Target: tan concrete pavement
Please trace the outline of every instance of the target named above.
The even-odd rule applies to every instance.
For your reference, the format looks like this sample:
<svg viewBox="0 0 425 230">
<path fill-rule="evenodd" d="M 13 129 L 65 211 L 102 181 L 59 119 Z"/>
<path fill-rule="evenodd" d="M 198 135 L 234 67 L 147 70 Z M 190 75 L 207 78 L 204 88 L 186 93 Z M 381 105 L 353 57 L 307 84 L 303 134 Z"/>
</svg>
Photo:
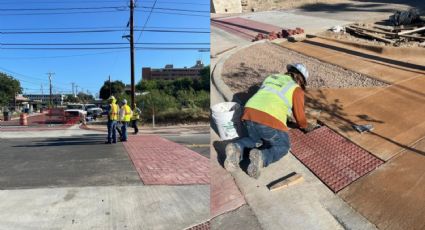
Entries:
<svg viewBox="0 0 425 230">
<path fill-rule="evenodd" d="M 296 51 L 348 69 L 367 74 L 372 77 L 392 83 L 389 87 L 366 91 L 359 89 L 350 89 L 313 91 L 310 105 L 318 109 L 324 110 L 321 118 L 328 125 L 364 148 L 382 159 L 387 160 L 425 136 L 425 122 L 422 117 L 425 112 L 425 95 L 422 90 L 425 86 L 425 71 L 414 65 L 408 65 L 403 62 L 382 57 L 374 58 L 370 56 L 355 55 L 328 48 L 326 40 L 315 38 L 311 41 L 325 45 L 314 45 L 310 42 L 281 43 L 286 47 Z M 351 124 L 372 124 L 375 128 L 370 134 L 358 134 L 351 128 Z M 397 65 L 404 65 L 401 69 Z"/>
<path fill-rule="evenodd" d="M 351 205 L 355 209 L 364 215 L 380 229 L 425 229 L 425 224 L 424 220 L 425 214 L 425 198 L 424 194 L 425 188 L 425 156 L 411 151 L 406 151 L 388 162 L 384 165 L 367 176 L 360 179 L 339 193 L 339 195 Z M 425 152 L 425 139 L 413 146 L 414 149 Z"/>
</svg>

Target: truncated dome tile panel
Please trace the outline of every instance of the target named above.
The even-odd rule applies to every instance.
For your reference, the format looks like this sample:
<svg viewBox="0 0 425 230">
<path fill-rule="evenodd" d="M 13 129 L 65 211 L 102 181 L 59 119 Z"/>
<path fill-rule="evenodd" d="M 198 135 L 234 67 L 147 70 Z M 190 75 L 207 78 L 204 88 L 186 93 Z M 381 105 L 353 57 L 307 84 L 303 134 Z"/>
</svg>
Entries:
<svg viewBox="0 0 425 230">
<path fill-rule="evenodd" d="M 210 230 L 211 226 L 210 228 L 210 222 L 208 221 L 203 223 L 202 223 L 193 227 L 186 229 L 189 230 Z"/>
<path fill-rule="evenodd" d="M 325 126 L 306 134 L 302 133 L 300 130 L 294 129 L 289 132 L 291 140 L 291 152 L 334 192 L 338 192 L 345 187 L 362 176 L 375 169 L 384 162 L 340 135 Z"/>
</svg>

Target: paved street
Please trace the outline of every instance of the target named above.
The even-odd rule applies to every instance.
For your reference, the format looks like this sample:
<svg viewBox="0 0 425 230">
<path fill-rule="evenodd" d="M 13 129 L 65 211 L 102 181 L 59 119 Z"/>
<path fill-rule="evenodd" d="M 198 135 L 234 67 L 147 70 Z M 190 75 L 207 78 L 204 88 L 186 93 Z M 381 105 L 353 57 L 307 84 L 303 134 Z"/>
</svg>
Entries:
<svg viewBox="0 0 425 230">
<path fill-rule="evenodd" d="M 167 134 L 161 135 L 162 137 L 179 144 L 183 145 L 192 150 L 200 154 L 205 157 L 209 158 L 210 156 L 210 133 L 208 132 L 202 132 L 204 133 L 194 134 L 182 134 L 174 135 L 176 134 L 166 135 Z"/>
<path fill-rule="evenodd" d="M 202 182 L 175 186 L 167 182 L 170 175 L 179 179 L 179 172 L 183 172 L 188 165 L 183 162 L 190 161 L 198 164 L 198 158 L 203 160 L 207 172 L 209 149 L 209 133 L 197 131 L 196 134 L 184 133 L 163 132 L 160 134 L 169 139 L 164 139 L 154 134 L 130 136 L 129 144 L 136 147 L 129 151 L 122 142 L 112 145 L 104 144 L 106 133 L 93 130 L 86 130 L 75 127 L 56 130 L 29 130 L 16 128 L 10 131 L 2 130 L 0 139 L 0 199 L 4 201 L 0 205 L 0 210 L 10 210 L 0 214 L 0 229 L 38 229 L 163 229 L 183 229 L 203 223 L 209 219 L 209 204 L 210 190 L 208 174 L 203 173 Z M 178 157 L 182 162 L 174 161 L 173 168 L 167 175 L 161 177 L 163 183 L 156 185 L 144 185 L 143 179 L 138 172 L 138 160 L 143 158 L 149 144 L 156 144 L 155 151 L 161 152 L 155 159 L 146 161 L 145 165 L 152 169 L 153 164 L 161 165 L 164 160 Z M 157 141 L 140 141 L 145 135 L 161 139 L 169 144 L 162 145 Z M 180 143 L 173 143 L 168 140 L 173 140 Z M 134 159 L 129 158 L 132 152 Z M 187 148 L 192 148 L 196 153 Z"/>
</svg>

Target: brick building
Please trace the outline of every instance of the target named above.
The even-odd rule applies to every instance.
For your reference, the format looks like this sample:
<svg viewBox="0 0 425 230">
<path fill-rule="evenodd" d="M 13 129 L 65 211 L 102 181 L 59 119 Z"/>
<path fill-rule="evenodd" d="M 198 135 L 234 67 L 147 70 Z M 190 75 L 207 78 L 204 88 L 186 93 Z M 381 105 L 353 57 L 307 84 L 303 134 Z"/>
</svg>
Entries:
<svg viewBox="0 0 425 230">
<path fill-rule="evenodd" d="M 204 67 L 204 65 L 202 61 L 198 60 L 195 65 L 189 68 L 186 67 L 182 68 L 174 68 L 172 64 L 168 64 L 163 68 L 154 68 L 146 67 L 142 68 L 142 79 L 145 80 L 153 80 L 157 79 L 168 80 L 174 80 L 178 78 L 192 78 L 190 79 L 199 78 L 201 75 L 201 71 Z"/>
</svg>

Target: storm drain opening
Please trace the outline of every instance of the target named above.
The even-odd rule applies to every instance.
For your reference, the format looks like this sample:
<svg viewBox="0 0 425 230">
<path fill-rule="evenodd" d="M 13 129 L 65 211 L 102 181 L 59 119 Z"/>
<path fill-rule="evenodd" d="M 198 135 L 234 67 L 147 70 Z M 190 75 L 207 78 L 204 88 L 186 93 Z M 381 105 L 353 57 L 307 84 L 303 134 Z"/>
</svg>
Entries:
<svg viewBox="0 0 425 230">
<path fill-rule="evenodd" d="M 375 169 L 385 162 L 376 157 L 352 142 L 325 126 L 324 126 L 306 134 L 297 129 L 293 129 L 289 132 L 291 140 L 291 153 L 298 159 L 335 193 L 341 190 L 359 178 Z"/>
</svg>

